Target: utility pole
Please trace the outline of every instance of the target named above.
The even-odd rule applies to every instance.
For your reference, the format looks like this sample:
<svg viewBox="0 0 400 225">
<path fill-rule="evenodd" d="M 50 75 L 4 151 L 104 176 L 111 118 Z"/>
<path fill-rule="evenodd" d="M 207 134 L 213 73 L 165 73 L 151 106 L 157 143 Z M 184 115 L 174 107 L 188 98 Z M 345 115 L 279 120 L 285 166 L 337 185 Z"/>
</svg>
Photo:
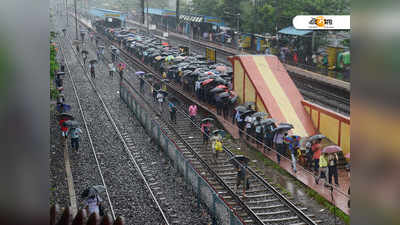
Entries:
<svg viewBox="0 0 400 225">
<path fill-rule="evenodd" d="M 65 0 L 65 8 L 66 14 L 67 26 L 67 28 L 69 24 L 68 20 L 69 22 L 68 17 L 69 17 L 68 13 L 69 15 L 68 11 L 68 7 L 67 0 Z"/>
<path fill-rule="evenodd" d="M 78 23 L 77 14 L 76 1 L 78 0 L 74 0 L 74 4 L 75 16 L 75 20 L 76 34 L 76 40 L 79 40 L 78 35 Z"/>
<path fill-rule="evenodd" d="M 149 12 L 149 5 L 148 0 L 146 0 L 147 11 L 146 16 L 147 31 L 148 35 L 149 33 L 149 16 L 148 18 Z"/>
</svg>

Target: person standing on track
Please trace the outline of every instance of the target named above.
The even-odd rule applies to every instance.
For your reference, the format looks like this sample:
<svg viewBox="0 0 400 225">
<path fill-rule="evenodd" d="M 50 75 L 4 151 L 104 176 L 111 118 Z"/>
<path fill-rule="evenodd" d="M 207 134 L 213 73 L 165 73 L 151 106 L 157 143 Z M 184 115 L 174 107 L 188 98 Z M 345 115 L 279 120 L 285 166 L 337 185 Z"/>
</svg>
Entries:
<svg viewBox="0 0 400 225">
<path fill-rule="evenodd" d="M 207 121 L 207 123 L 202 123 L 201 126 L 201 130 L 203 134 L 203 143 L 205 147 L 207 146 L 209 139 L 210 129 L 210 125 Z"/>
<path fill-rule="evenodd" d="M 79 128 L 72 128 L 67 131 L 67 134 L 71 134 L 71 147 L 77 151 L 78 151 L 79 147 L 79 134 L 83 133 L 81 132 L 83 131 Z"/>
<path fill-rule="evenodd" d="M 217 162 L 219 153 L 223 151 L 223 146 L 221 141 L 217 138 L 216 140 L 215 138 L 215 141 L 213 145 L 214 146 L 215 156 L 214 154 L 215 158 L 215 162 Z"/>
<path fill-rule="evenodd" d="M 242 137 L 243 121 L 243 118 L 242 120 L 240 111 L 236 111 L 235 117 L 237 126 L 239 130 L 239 137 Z"/>
<path fill-rule="evenodd" d="M 111 64 L 108 64 L 109 70 L 109 74 L 112 78 L 115 71 L 115 68 L 113 63 L 109 63 Z"/>
<path fill-rule="evenodd" d="M 158 103 L 159 101 L 160 112 L 163 113 L 163 109 L 164 95 L 160 92 L 158 92 L 156 98 L 157 96 Z"/>
<path fill-rule="evenodd" d="M 144 79 L 142 76 L 139 76 L 140 90 L 141 93 L 145 92 L 144 91 L 144 82 L 145 84 Z"/>
<path fill-rule="evenodd" d="M 176 124 L 176 110 L 177 112 L 176 105 L 172 102 L 170 100 L 168 104 L 169 108 L 170 116 L 171 122 L 172 122 Z"/>
</svg>

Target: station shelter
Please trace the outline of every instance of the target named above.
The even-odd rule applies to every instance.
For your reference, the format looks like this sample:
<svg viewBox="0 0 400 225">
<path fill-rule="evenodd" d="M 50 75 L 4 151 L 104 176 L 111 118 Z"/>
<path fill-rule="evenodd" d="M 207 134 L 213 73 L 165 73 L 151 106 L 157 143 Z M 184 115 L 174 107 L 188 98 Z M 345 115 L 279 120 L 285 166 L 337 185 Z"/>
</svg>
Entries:
<svg viewBox="0 0 400 225">
<path fill-rule="evenodd" d="M 239 55 L 228 58 L 232 62 L 233 74 L 233 89 L 237 93 L 239 103 L 250 102 L 255 102 L 256 111 L 268 113 L 269 117 L 274 118 L 279 123 L 291 123 L 294 127 L 290 133 L 304 137 L 308 137 L 317 133 L 321 133 L 334 143 L 340 146 L 345 154 L 350 153 L 350 118 L 334 112 L 316 104 L 305 101 L 283 65 L 277 57 L 273 55 Z"/>
<path fill-rule="evenodd" d="M 115 20 L 120 21 L 121 26 L 125 26 L 127 14 L 122 12 L 113 10 L 97 8 L 92 8 L 89 10 L 89 14 L 91 17 L 91 21 L 94 21 L 100 18 L 101 19 L 102 19 L 109 23 L 115 23 L 114 19 Z"/>
</svg>

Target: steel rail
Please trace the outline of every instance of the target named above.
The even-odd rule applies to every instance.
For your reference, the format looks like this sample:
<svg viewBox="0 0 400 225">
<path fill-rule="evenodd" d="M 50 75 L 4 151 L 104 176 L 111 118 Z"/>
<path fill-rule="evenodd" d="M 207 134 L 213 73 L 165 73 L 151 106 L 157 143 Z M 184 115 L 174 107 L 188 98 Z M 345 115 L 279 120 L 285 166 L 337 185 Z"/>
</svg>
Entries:
<svg viewBox="0 0 400 225">
<path fill-rule="evenodd" d="M 65 46 L 62 46 L 60 38 L 58 37 L 60 45 L 60 49 L 65 62 L 65 66 L 68 71 L 68 75 L 71 81 L 73 88 L 75 97 L 77 101 L 79 108 L 80 113 L 82 116 L 83 121 L 88 137 L 91 148 L 96 162 L 98 171 L 102 181 L 103 186 L 105 187 L 107 199 L 109 203 L 113 219 L 115 220 L 116 218 L 115 212 L 110 198 L 107 186 L 105 182 L 104 177 L 102 171 L 100 167 L 100 164 L 98 160 L 96 151 L 94 147 L 92 138 L 88 127 L 86 118 L 83 111 L 77 91 L 75 82 L 71 75 L 71 71 L 68 64 L 64 51 Z"/>
<path fill-rule="evenodd" d="M 85 67 L 76 51 L 73 47 L 73 46 L 70 40 L 69 42 L 71 47 L 84 71 L 84 74 L 88 80 L 92 87 L 94 91 L 100 100 L 109 120 L 113 126 L 113 127 L 124 146 L 124 149 L 127 153 L 130 159 L 134 164 L 136 169 L 139 173 L 144 182 L 152 197 L 152 198 L 160 212 L 163 218 L 165 223 L 168 225 L 170 224 L 165 214 L 158 201 L 150 187 L 150 186 L 141 169 L 130 151 L 128 146 L 119 129 L 115 122 L 115 121 L 108 109 L 103 99 L 99 93 L 93 82 L 90 78 L 88 73 Z M 68 36 L 69 38 L 69 34 L 67 34 Z"/>
<path fill-rule="evenodd" d="M 269 190 L 277 197 L 290 209 L 304 222 L 309 225 L 316 225 L 316 223 L 299 208 L 288 199 L 284 196 L 276 189 L 252 169 L 248 167 L 245 168 Z M 208 165 L 194 150 L 186 141 L 176 130 L 170 123 L 166 121 L 161 117 L 162 121 L 163 120 L 179 139 L 196 157 L 206 168 L 217 180 L 222 182 L 223 186 L 240 202 L 245 205 L 244 209 L 252 214 L 255 216 L 256 221 L 262 223 L 259 217 L 250 209 L 245 204 L 222 180 Z M 126 53 L 124 49 L 119 48 L 121 53 L 130 59 L 132 63 L 144 70 L 153 74 L 157 74 L 152 68 L 144 64 L 134 57 Z M 233 156 L 235 155 L 232 152 L 224 146 L 223 148 L 228 155 Z M 170 88 L 182 96 L 183 94 L 176 90 L 170 84 L 165 84 Z M 126 82 L 132 89 L 136 90 L 130 82 L 124 78 Z M 115 46 L 113 42 L 107 39 L 102 37 L 102 39 L 109 43 L 113 44 Z M 124 61 L 128 67 L 129 64 L 124 59 Z M 187 117 L 189 117 L 186 113 L 182 113 Z M 161 80 L 159 77 L 155 77 L 156 79 Z M 147 100 L 143 96 L 142 97 L 146 102 Z M 153 108 L 151 109 L 156 112 Z M 187 99 L 190 101 L 190 99 L 186 98 Z M 123 59 L 120 57 L 122 61 Z M 239 162 L 236 163 L 240 164 Z"/>
</svg>

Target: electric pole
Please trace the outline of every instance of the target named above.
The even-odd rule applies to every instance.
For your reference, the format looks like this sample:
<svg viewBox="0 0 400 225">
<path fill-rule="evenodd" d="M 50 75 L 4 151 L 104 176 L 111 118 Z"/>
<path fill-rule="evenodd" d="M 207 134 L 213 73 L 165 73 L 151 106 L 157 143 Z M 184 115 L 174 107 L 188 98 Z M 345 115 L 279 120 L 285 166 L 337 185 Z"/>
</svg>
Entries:
<svg viewBox="0 0 400 225">
<path fill-rule="evenodd" d="M 79 40 L 78 35 L 78 23 L 77 14 L 76 1 L 78 0 L 74 0 L 74 4 L 75 16 L 75 20 L 76 34 L 76 40 Z"/>
<path fill-rule="evenodd" d="M 68 13 L 69 15 L 68 11 L 68 7 L 67 0 L 65 0 L 65 8 L 66 14 L 67 26 L 67 28 L 69 24 L 68 19 L 69 16 Z"/>
</svg>

